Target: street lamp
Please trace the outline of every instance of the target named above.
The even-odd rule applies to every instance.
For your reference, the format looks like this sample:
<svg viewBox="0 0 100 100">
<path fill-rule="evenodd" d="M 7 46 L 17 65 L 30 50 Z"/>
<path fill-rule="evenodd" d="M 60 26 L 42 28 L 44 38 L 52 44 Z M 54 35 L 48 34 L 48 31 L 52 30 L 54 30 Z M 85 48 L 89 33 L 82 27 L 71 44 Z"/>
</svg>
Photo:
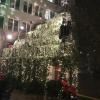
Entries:
<svg viewBox="0 0 100 100">
<path fill-rule="evenodd" d="M 20 30 L 24 30 L 24 26 L 20 26 Z"/>
<path fill-rule="evenodd" d="M 20 38 L 19 39 L 21 32 L 22 31 L 24 30 L 24 26 L 20 26 L 19 28 L 18 37 L 18 41 Z"/>
<path fill-rule="evenodd" d="M 9 40 L 12 40 L 13 38 L 12 34 L 9 34 L 5 37 Z"/>
</svg>

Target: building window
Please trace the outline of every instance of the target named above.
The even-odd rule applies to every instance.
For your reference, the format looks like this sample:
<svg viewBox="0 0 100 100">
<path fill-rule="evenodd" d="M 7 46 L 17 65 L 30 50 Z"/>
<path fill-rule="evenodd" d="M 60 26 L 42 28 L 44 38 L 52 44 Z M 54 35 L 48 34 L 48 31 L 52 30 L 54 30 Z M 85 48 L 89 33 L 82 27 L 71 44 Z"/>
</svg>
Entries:
<svg viewBox="0 0 100 100">
<path fill-rule="evenodd" d="M 23 10 L 23 11 L 27 13 L 27 10 L 28 4 L 25 0 L 24 2 L 23 5 L 24 3 Z"/>
<path fill-rule="evenodd" d="M 0 0 L 0 4 L 5 4 L 6 2 L 6 0 Z"/>
<path fill-rule="evenodd" d="M 18 20 L 14 20 L 14 31 L 18 31 Z"/>
<path fill-rule="evenodd" d="M 8 22 L 8 30 L 11 30 L 12 32 L 13 26 L 13 19 L 9 19 Z"/>
<path fill-rule="evenodd" d="M 32 5 L 33 4 L 29 3 L 28 8 L 28 13 L 31 14 L 32 12 Z"/>
<path fill-rule="evenodd" d="M 47 0 L 50 2 L 54 2 L 54 0 Z"/>
<path fill-rule="evenodd" d="M 26 13 L 32 14 L 32 4 L 25 1 L 24 0 L 23 6 L 24 4 L 23 9 L 23 11 Z"/>
<path fill-rule="evenodd" d="M 35 6 L 35 15 L 38 16 L 39 10 L 39 6 Z"/>
<path fill-rule="evenodd" d="M 44 12 L 43 8 L 40 8 L 39 12 L 39 16 L 42 17 L 43 17 L 43 10 Z"/>
<path fill-rule="evenodd" d="M 50 9 L 46 9 L 45 14 L 45 19 L 48 19 L 46 20 L 50 19 Z"/>
<path fill-rule="evenodd" d="M 20 0 L 16 0 L 15 7 L 15 9 L 19 10 L 20 6 Z"/>
<path fill-rule="evenodd" d="M 52 10 L 50 13 L 50 18 L 52 18 L 56 15 L 55 14 Z"/>
<path fill-rule="evenodd" d="M 10 0 L 11 4 L 10 2 L 10 7 L 13 8 L 15 8 L 15 0 Z"/>
<path fill-rule="evenodd" d="M 68 5 L 68 0 L 61 0 L 61 6 L 63 7 L 67 5 Z"/>
<path fill-rule="evenodd" d="M 11 8 L 15 8 L 15 9 L 19 10 L 20 4 L 20 0 L 11 0 L 10 6 Z"/>
<path fill-rule="evenodd" d="M 18 20 L 10 19 L 8 21 L 8 30 L 14 31 L 18 31 Z"/>
<path fill-rule="evenodd" d="M 0 29 L 3 29 L 4 17 L 2 16 L 0 16 Z"/>
</svg>

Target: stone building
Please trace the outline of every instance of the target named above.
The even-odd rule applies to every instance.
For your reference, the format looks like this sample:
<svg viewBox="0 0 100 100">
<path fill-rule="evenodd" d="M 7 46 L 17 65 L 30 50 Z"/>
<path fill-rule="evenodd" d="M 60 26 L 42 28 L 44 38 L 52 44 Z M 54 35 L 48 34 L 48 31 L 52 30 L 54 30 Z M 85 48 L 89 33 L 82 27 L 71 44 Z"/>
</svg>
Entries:
<svg viewBox="0 0 100 100">
<path fill-rule="evenodd" d="M 51 19 L 52 18 L 58 13 L 62 11 L 61 2 L 60 0 L 0 0 L 0 48 L 7 46 L 7 43 L 13 43 L 19 35 L 20 38 L 24 38 L 26 32 L 30 31 L 35 28 L 35 26 L 41 23 L 43 23 L 47 20 Z M 3 46 L 1 45 L 4 44 Z"/>
</svg>

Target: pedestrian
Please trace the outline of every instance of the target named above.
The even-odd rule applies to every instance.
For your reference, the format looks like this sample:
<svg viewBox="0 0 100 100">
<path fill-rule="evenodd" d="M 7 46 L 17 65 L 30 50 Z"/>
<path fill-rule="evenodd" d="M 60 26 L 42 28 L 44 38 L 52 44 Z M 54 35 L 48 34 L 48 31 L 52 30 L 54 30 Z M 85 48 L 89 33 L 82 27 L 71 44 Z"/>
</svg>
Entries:
<svg viewBox="0 0 100 100">
<path fill-rule="evenodd" d="M 73 100 L 78 100 L 77 97 L 77 90 L 75 86 L 76 85 L 70 85 L 67 90 L 68 90 L 68 91 L 70 95 L 70 99 Z"/>
<path fill-rule="evenodd" d="M 62 79 L 60 80 L 62 87 L 62 98 L 65 100 L 70 100 L 70 94 L 68 90 L 69 86 L 69 84 L 67 80 L 66 79 Z"/>
<path fill-rule="evenodd" d="M 71 25 L 71 21 L 69 19 L 67 22 L 65 18 L 64 17 L 62 23 L 60 27 L 59 39 L 61 39 L 64 44 L 65 42 L 65 41 L 68 37 L 71 32 L 72 26 Z"/>
</svg>

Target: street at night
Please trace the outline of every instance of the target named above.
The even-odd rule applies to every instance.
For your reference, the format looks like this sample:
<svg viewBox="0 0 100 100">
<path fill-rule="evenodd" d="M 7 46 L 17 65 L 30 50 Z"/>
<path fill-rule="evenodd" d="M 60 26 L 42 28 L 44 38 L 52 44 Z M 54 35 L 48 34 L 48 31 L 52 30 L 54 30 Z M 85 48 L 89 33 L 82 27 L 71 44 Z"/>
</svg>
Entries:
<svg viewBox="0 0 100 100">
<path fill-rule="evenodd" d="M 0 100 L 100 100 L 100 47 L 99 49 L 100 43 L 100 6 L 100 0 L 91 1 L 93 0 L 0 0 Z"/>
</svg>

